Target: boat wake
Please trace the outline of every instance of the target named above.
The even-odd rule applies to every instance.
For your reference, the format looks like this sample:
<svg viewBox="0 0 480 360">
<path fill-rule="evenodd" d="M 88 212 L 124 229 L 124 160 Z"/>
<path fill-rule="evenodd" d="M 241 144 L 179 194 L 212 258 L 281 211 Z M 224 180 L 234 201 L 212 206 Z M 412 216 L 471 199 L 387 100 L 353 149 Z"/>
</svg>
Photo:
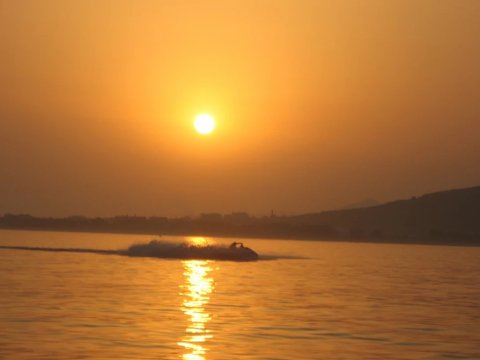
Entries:
<svg viewBox="0 0 480 360">
<path fill-rule="evenodd" d="M 276 254 L 265 254 L 259 255 L 254 251 L 247 247 L 234 247 L 220 244 L 210 245 L 194 245 L 162 240 L 153 240 L 147 243 L 134 244 L 126 249 L 120 250 L 97 249 L 85 248 L 67 248 L 45 247 L 15 246 L 8 246 L 0 245 L 0 250 L 19 250 L 30 251 L 53 252 L 86 253 L 104 255 L 110 255 L 134 257 L 141 257 L 165 259 L 191 259 L 216 260 L 239 261 L 273 260 L 286 259 L 306 259 L 302 257 Z"/>
<path fill-rule="evenodd" d="M 106 255 L 111 255 L 135 257 L 164 258 L 162 259 L 199 259 L 218 260 L 241 261 L 254 261 L 259 260 L 258 254 L 249 248 L 245 247 L 241 247 L 220 245 L 192 245 L 185 243 L 178 243 L 160 240 L 153 240 L 148 243 L 130 245 L 126 250 L 108 250 L 100 249 L 78 248 L 35 247 L 23 246 L 0 246 L 0 249 L 9 250 L 20 250 L 31 251 L 54 252 L 87 253 Z"/>
<path fill-rule="evenodd" d="M 55 252 L 60 252 L 83 253 L 90 253 L 108 255 L 122 255 L 120 250 L 105 250 L 99 249 L 77 248 L 62 248 L 40 247 L 18 246 L 0 246 L 0 249 L 9 250 L 21 250 L 32 251 Z"/>
</svg>

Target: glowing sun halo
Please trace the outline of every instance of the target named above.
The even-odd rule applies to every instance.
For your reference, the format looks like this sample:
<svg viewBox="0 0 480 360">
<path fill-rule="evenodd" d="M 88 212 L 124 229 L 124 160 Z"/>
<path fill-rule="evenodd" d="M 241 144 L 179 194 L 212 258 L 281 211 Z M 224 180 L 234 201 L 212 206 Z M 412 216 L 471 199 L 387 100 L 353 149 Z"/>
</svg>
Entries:
<svg viewBox="0 0 480 360">
<path fill-rule="evenodd" d="M 200 114 L 195 117 L 194 124 L 194 126 L 197 132 L 203 135 L 209 134 L 214 130 L 215 126 L 215 121 L 213 117 L 211 115 L 207 114 Z"/>
</svg>

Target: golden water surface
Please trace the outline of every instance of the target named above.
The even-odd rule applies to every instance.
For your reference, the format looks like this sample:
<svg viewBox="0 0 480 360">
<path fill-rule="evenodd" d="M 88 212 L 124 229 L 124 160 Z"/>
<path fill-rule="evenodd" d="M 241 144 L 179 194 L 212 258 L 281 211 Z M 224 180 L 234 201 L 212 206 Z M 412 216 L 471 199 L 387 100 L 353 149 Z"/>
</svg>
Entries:
<svg viewBox="0 0 480 360">
<path fill-rule="evenodd" d="M 171 359 L 200 360 L 257 359 L 480 359 L 480 248 L 404 245 L 389 245 L 242 239 L 246 245 L 274 259 L 240 263 L 224 261 L 173 260 L 87 253 L 59 253 L 0 249 L 0 359 Z M 94 249 L 123 249 L 133 243 L 150 241 L 150 236 L 0 231 L 0 245 L 67 247 Z M 227 239 L 207 239 L 212 241 L 229 243 Z"/>
</svg>

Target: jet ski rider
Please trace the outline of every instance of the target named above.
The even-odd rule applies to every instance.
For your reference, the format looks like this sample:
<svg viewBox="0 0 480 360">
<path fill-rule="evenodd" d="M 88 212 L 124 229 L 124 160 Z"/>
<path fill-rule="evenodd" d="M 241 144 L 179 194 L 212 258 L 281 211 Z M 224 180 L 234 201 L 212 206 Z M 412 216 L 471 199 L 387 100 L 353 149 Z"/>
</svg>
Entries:
<svg viewBox="0 0 480 360">
<path fill-rule="evenodd" d="M 231 249 L 235 249 L 237 248 L 237 244 L 239 248 L 244 248 L 244 246 L 242 242 L 234 242 L 228 247 Z"/>
</svg>

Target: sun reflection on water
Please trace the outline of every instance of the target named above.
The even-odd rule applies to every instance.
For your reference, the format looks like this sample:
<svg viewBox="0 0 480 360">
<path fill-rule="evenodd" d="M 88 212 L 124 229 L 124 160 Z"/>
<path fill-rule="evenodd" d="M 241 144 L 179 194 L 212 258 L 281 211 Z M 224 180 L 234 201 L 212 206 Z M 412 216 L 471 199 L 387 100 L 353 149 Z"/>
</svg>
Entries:
<svg viewBox="0 0 480 360">
<path fill-rule="evenodd" d="M 182 306 L 182 310 L 189 319 L 190 322 L 186 330 L 186 334 L 178 344 L 184 348 L 183 360 L 205 360 L 205 356 L 207 349 L 205 346 L 205 342 L 212 337 L 211 331 L 207 329 L 206 325 L 211 318 L 210 314 L 206 312 L 205 306 L 209 301 L 210 295 L 214 287 L 213 278 L 208 275 L 213 270 L 210 265 L 210 261 L 202 260 L 189 260 L 183 262 L 184 268 L 185 284 L 181 286 L 184 299 Z"/>
</svg>

